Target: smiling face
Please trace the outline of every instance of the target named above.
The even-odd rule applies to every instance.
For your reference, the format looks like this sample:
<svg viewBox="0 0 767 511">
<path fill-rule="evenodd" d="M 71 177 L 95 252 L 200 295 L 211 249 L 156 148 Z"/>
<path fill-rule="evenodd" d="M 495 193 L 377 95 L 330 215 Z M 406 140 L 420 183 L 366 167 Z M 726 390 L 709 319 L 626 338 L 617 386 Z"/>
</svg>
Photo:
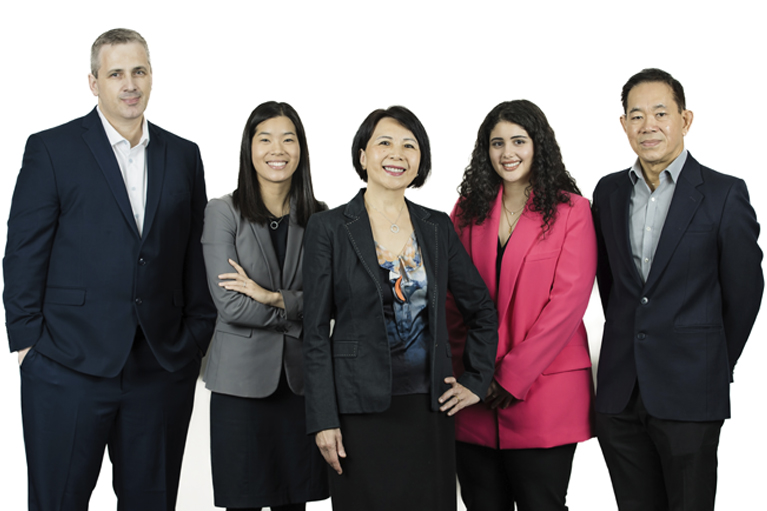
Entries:
<svg viewBox="0 0 767 511">
<path fill-rule="evenodd" d="M 417 176 L 421 158 L 421 153 L 419 145 L 414 134 L 391 117 L 384 117 L 377 124 L 373 133 L 364 150 L 360 151 L 359 160 L 361 165 L 367 172 L 369 189 L 379 187 L 391 190 L 406 189 Z"/>
<path fill-rule="evenodd" d="M 627 113 L 621 117 L 621 123 L 627 135 L 632 148 L 638 156 L 643 169 L 655 173 L 662 172 L 684 150 L 684 137 L 689 129 L 693 118 L 692 112 L 688 110 L 679 111 L 679 107 L 674 99 L 671 87 L 664 82 L 645 82 L 639 84 L 629 91 L 627 102 Z"/>
<path fill-rule="evenodd" d="M 286 116 L 277 116 L 264 121 L 257 125 L 251 146 L 252 160 L 261 187 L 270 183 L 285 183 L 290 184 L 293 175 L 299 165 L 301 149 L 296 134 L 296 128 L 292 121 Z"/>
<path fill-rule="evenodd" d="M 499 121 L 491 131 L 489 145 L 489 158 L 495 171 L 503 180 L 504 186 L 515 185 L 525 188 L 529 185 L 531 169 L 534 157 L 534 144 L 526 130 L 519 125 L 508 121 Z"/>
<path fill-rule="evenodd" d="M 135 42 L 125 44 L 105 45 L 100 49 L 100 66 L 97 77 L 89 74 L 89 85 L 92 92 L 97 97 L 100 109 L 109 122 L 119 131 L 123 127 L 143 120 L 143 114 L 147 106 L 151 91 L 152 81 L 151 69 L 146 51 L 140 43 Z"/>
</svg>

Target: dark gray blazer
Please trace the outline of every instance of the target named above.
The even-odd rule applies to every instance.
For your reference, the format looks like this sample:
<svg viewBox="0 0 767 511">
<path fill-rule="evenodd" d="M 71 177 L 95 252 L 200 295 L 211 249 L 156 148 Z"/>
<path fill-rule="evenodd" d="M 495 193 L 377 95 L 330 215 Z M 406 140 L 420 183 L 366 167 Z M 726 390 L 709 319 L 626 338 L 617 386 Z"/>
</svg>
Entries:
<svg viewBox="0 0 767 511">
<path fill-rule="evenodd" d="M 203 379 L 211 391 L 243 397 L 259 398 L 271 395 L 277 388 L 283 366 L 291 391 L 303 395 L 304 385 L 301 341 L 303 308 L 302 275 L 303 243 L 304 229 L 294 219 L 295 206 L 292 202 L 284 271 L 280 272 L 279 265 L 267 225 L 257 225 L 245 220 L 233 206 L 231 195 L 211 200 L 206 207 L 202 242 L 209 289 L 219 314 Z M 285 305 L 285 310 L 262 304 L 243 294 L 220 287 L 218 275 L 235 271 L 228 261 L 230 258 L 240 264 L 251 279 L 266 289 L 281 292 Z"/>
<path fill-rule="evenodd" d="M 312 216 L 307 227 L 303 273 L 307 306 L 304 318 L 304 339 L 307 423 L 307 433 L 339 427 L 339 414 L 384 412 L 390 405 L 392 387 L 390 353 L 383 307 L 383 293 L 379 283 L 377 255 L 362 190 L 351 202 L 335 209 Z M 447 215 L 406 201 L 425 265 L 429 298 L 428 321 L 431 338 L 430 355 L 430 382 L 432 410 L 439 410 L 438 397 L 450 388 L 443 379 L 453 375 L 445 309 L 447 292 L 451 291 L 469 329 L 463 359 L 466 370 L 457 380 L 483 400 L 493 376 L 497 341 L 497 314 L 485 284 L 462 245 Z M 336 321 L 331 333 L 331 319 Z"/>
</svg>

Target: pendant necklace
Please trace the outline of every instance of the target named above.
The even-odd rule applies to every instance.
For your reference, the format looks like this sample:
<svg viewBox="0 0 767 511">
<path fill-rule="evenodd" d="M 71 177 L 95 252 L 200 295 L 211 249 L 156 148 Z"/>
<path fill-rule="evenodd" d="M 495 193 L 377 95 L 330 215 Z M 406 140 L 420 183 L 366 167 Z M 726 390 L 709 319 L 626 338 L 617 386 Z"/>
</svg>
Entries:
<svg viewBox="0 0 767 511">
<path fill-rule="evenodd" d="M 390 224 L 390 231 L 395 234 L 399 232 L 400 228 L 397 223 L 400 218 L 405 205 L 404 200 L 397 217 L 393 222 L 381 211 L 370 203 L 366 201 L 365 202 L 385 218 Z"/>
<path fill-rule="evenodd" d="M 506 206 L 505 201 L 502 200 L 503 209 L 506 214 L 506 217 L 509 224 L 509 228 L 508 235 L 510 236 L 516 224 L 519 220 L 520 216 L 516 216 L 516 218 L 513 216 L 517 215 L 525 208 L 526 204 L 514 212 L 509 211 Z"/>
<path fill-rule="evenodd" d="M 276 231 L 279 227 L 282 221 L 285 217 L 286 216 L 283 216 L 278 219 L 272 218 L 269 223 L 269 226 L 271 230 L 275 230 Z"/>
</svg>

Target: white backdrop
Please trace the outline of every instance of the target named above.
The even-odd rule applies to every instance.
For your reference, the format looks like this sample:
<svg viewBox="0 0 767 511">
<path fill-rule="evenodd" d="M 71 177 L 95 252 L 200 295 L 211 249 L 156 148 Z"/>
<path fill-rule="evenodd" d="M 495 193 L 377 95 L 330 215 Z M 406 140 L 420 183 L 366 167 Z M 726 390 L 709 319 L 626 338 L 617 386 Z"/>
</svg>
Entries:
<svg viewBox="0 0 767 511">
<path fill-rule="evenodd" d="M 286 2 L 235 1 L 201 2 L 105 2 L 45 0 L 8 5 L 0 22 L 0 45 L 4 70 L 0 91 L 5 113 L 0 133 L 0 239 L 5 246 L 7 214 L 27 135 L 85 115 L 96 103 L 87 86 L 90 44 L 104 30 L 122 26 L 138 30 L 149 41 L 155 85 L 147 114 L 151 121 L 201 145 L 209 198 L 229 193 L 235 186 L 241 130 L 250 111 L 263 100 L 288 101 L 299 111 L 307 131 L 317 197 L 334 207 L 350 199 L 361 184 L 351 166 L 350 145 L 355 130 L 370 110 L 399 103 L 409 107 L 421 118 L 432 140 L 434 170 L 424 189 L 408 192 L 410 198 L 427 206 L 449 211 L 457 197 L 456 189 L 471 152 L 477 128 L 488 111 L 500 101 L 526 97 L 541 106 L 554 128 L 567 166 L 588 198 L 600 176 L 629 166 L 635 158 L 619 124 L 621 86 L 631 75 L 645 67 L 665 68 L 683 83 L 695 120 L 685 143 L 702 164 L 746 179 L 759 220 L 767 221 L 767 206 L 760 196 L 764 166 L 757 152 L 763 141 L 749 103 L 763 98 L 767 72 L 763 61 L 767 40 L 755 2 L 733 0 L 723 4 L 688 0 L 650 3 L 604 1 L 472 2 Z M 726 422 L 721 436 L 718 508 L 724 510 L 757 508 L 767 472 L 762 462 L 767 456 L 767 446 L 762 439 L 767 418 L 763 404 L 766 385 L 758 363 L 766 357 L 764 314 L 760 316 L 738 367 L 732 391 L 733 419 Z M 26 470 L 21 430 L 16 354 L 0 357 L 0 404 L 4 441 L 0 455 L 1 509 L 26 510 Z M 213 510 L 208 450 L 208 393 L 200 384 L 185 457 L 178 508 L 185 511 Z M 568 502 L 572 510 L 615 510 L 609 478 L 595 439 L 577 449 Z M 97 511 L 116 508 L 107 463 L 90 506 Z M 603 317 L 595 294 L 586 317 L 595 362 L 598 357 Z M 330 510 L 329 501 L 310 505 L 309 510 Z"/>
</svg>

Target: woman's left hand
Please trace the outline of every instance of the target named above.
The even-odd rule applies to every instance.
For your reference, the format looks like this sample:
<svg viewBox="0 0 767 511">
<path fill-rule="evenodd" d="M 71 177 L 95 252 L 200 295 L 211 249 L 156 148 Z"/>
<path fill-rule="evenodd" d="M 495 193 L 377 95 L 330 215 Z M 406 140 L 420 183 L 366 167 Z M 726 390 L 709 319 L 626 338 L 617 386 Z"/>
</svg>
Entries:
<svg viewBox="0 0 767 511">
<path fill-rule="evenodd" d="M 479 402 L 479 397 L 467 388 L 462 385 L 453 377 L 448 377 L 443 381 L 453 387 L 446 392 L 438 399 L 441 404 L 440 411 L 447 411 L 447 416 L 452 416 L 465 407 L 475 404 Z"/>
<path fill-rule="evenodd" d="M 227 260 L 237 273 L 228 273 L 217 275 L 220 280 L 219 285 L 225 289 L 238 292 L 246 295 L 254 300 L 266 305 L 282 308 L 284 308 L 284 303 L 281 293 L 269 291 L 259 285 L 247 276 L 246 272 L 238 263 L 231 259 Z"/>
</svg>

